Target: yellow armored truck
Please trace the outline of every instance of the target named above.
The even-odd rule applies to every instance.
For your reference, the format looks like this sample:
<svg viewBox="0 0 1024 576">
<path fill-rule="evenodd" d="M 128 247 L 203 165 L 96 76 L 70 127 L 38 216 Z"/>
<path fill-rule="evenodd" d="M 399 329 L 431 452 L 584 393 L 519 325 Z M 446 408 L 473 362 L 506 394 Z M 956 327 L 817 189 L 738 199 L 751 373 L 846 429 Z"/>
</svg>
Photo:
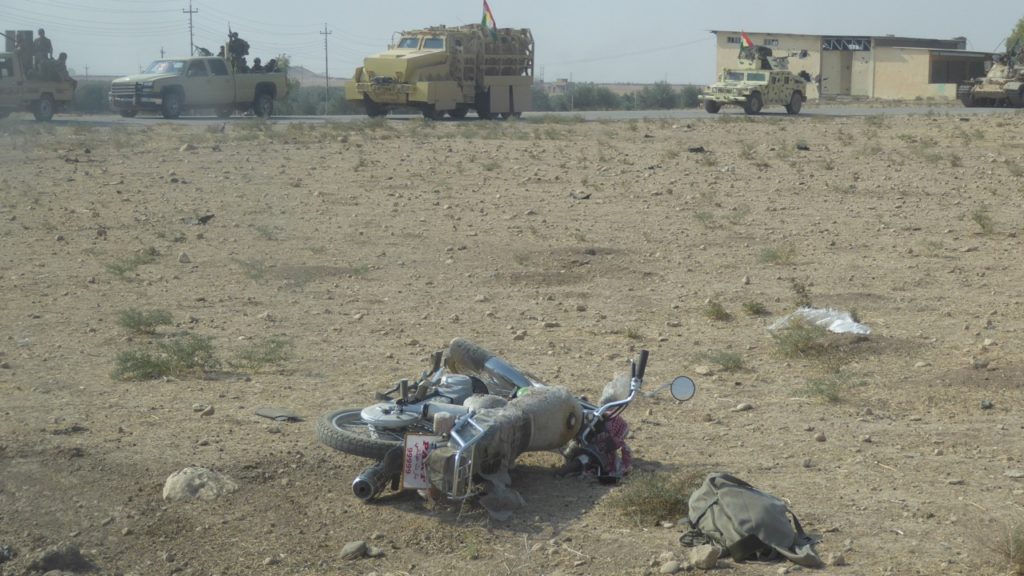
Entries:
<svg viewBox="0 0 1024 576">
<path fill-rule="evenodd" d="M 394 108 L 416 108 L 427 118 L 437 119 L 446 114 L 453 118 L 463 118 L 472 108 L 481 119 L 517 116 L 531 107 L 534 69 L 534 41 L 529 29 L 501 28 L 493 31 L 478 24 L 456 27 L 440 26 L 402 32 L 387 51 L 365 58 L 363 66 L 357 68 L 345 88 L 345 99 L 362 104 L 370 117 L 384 116 Z"/>
</svg>

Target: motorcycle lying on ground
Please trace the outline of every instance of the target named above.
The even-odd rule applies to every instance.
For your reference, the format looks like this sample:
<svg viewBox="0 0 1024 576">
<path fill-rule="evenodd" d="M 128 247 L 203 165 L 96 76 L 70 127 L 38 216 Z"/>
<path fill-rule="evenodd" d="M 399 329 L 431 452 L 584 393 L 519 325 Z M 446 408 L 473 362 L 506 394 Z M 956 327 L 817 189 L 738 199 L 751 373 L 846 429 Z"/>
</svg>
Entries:
<svg viewBox="0 0 1024 576">
<path fill-rule="evenodd" d="M 630 468 L 630 452 L 624 441 L 629 429 L 621 415 L 642 389 L 649 352 L 641 349 L 636 360 L 630 360 L 630 373 L 608 383 L 598 404 L 571 395 L 565 388 L 546 385 L 474 343 L 456 337 L 445 352 L 432 354 L 431 367 L 413 382 L 402 380 L 385 393 L 378 393 L 378 402 L 365 408 L 335 410 L 324 415 L 317 423 L 317 438 L 324 444 L 345 453 L 379 460 L 356 477 L 352 485 L 354 495 L 367 502 L 390 486 L 392 490 L 414 489 L 458 501 L 476 495 L 493 516 L 500 517 L 523 504 L 520 496 L 512 489 L 508 471 L 519 454 L 530 451 L 557 450 L 566 458 L 560 474 L 589 474 L 606 483 L 616 483 Z M 693 380 L 681 375 L 657 390 L 668 386 L 673 397 L 684 402 L 696 393 Z"/>
</svg>

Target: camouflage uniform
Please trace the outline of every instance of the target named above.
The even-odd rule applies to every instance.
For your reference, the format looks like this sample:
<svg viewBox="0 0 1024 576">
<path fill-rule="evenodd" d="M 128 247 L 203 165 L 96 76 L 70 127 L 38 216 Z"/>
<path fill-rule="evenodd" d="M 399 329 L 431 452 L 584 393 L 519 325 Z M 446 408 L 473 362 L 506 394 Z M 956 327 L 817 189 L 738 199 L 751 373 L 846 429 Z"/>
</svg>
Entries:
<svg viewBox="0 0 1024 576">
<path fill-rule="evenodd" d="M 227 45 L 227 49 L 232 65 L 235 70 L 241 70 L 246 68 L 244 57 L 249 54 L 249 46 L 248 42 L 240 38 L 236 32 L 229 33 L 229 41 Z"/>
<path fill-rule="evenodd" d="M 39 29 L 39 36 L 34 40 L 33 47 L 33 52 L 35 60 L 35 68 L 38 70 L 42 69 L 44 63 L 49 61 L 52 57 L 53 48 L 50 39 L 46 37 L 44 29 Z"/>
</svg>

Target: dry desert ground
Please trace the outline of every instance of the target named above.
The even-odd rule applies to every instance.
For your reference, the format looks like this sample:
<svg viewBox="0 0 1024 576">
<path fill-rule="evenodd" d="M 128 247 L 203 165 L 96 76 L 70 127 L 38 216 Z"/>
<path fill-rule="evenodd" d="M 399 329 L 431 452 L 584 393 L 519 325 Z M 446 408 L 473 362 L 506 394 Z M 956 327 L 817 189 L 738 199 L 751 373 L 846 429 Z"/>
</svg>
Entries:
<svg viewBox="0 0 1024 576">
<path fill-rule="evenodd" d="M 1014 568 L 1001 543 L 1024 519 L 1024 316 L 1023 113 L 960 117 L 954 107 L 920 115 L 849 117 L 744 117 L 736 113 L 691 120 L 588 122 L 547 117 L 505 122 L 356 121 L 321 124 L 150 122 L 114 126 L 39 124 L 13 118 L 0 123 L 0 291 L 0 560 L 0 575 L 35 573 L 40 552 L 62 543 L 77 547 L 96 573 L 133 575 L 364 574 L 657 574 L 687 554 L 677 541 L 684 526 L 614 503 L 639 477 L 669 479 L 697 471 L 726 470 L 788 501 L 833 564 L 818 573 L 860 575 L 1010 574 Z M 688 373 L 699 389 L 689 403 L 643 397 L 626 411 L 638 470 L 618 487 L 553 476 L 557 456 L 528 453 L 511 475 L 527 506 L 500 523 L 475 506 L 430 505 L 414 493 L 393 494 L 367 505 L 353 497 L 349 483 L 369 462 L 318 444 L 313 425 L 329 409 L 369 405 L 375 392 L 426 367 L 427 357 L 457 335 L 473 340 L 548 381 L 592 397 L 641 348 L 650 349 L 649 384 Z M 770 336 L 768 325 L 807 302 L 851 312 L 873 332 L 865 341 L 840 338 L 808 343 Z M 210 501 L 164 501 L 164 480 L 186 466 L 204 466 L 234 479 L 238 491 Z M 176 342 L 197 345 L 203 355 L 197 367 L 152 379 L 124 372 L 126 358 Z M 721 560 L 713 574 L 770 575 L 788 567 Z M 340 549 L 360 539 L 382 552 L 378 557 L 344 560 Z M 291 409 L 305 420 L 279 423 L 254 414 L 265 406 Z M 154 317 L 151 334 L 137 317 Z"/>
</svg>

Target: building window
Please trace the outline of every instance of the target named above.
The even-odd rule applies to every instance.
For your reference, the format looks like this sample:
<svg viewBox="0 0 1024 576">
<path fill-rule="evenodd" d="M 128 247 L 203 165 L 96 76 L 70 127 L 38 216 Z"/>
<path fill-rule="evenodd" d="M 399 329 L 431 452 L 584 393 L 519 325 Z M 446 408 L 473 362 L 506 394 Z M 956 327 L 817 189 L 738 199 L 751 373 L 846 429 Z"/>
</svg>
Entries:
<svg viewBox="0 0 1024 576">
<path fill-rule="evenodd" d="M 984 76 L 984 62 L 979 59 L 972 60 L 967 58 L 944 58 L 933 55 L 930 64 L 929 84 L 945 84 L 962 83 L 974 78 Z"/>
<path fill-rule="evenodd" d="M 778 47 L 779 45 L 779 40 L 777 39 L 765 39 L 763 43 L 763 45 L 771 47 Z"/>
<path fill-rule="evenodd" d="M 741 38 L 737 36 L 727 36 L 726 40 L 727 44 L 741 44 Z"/>
</svg>

